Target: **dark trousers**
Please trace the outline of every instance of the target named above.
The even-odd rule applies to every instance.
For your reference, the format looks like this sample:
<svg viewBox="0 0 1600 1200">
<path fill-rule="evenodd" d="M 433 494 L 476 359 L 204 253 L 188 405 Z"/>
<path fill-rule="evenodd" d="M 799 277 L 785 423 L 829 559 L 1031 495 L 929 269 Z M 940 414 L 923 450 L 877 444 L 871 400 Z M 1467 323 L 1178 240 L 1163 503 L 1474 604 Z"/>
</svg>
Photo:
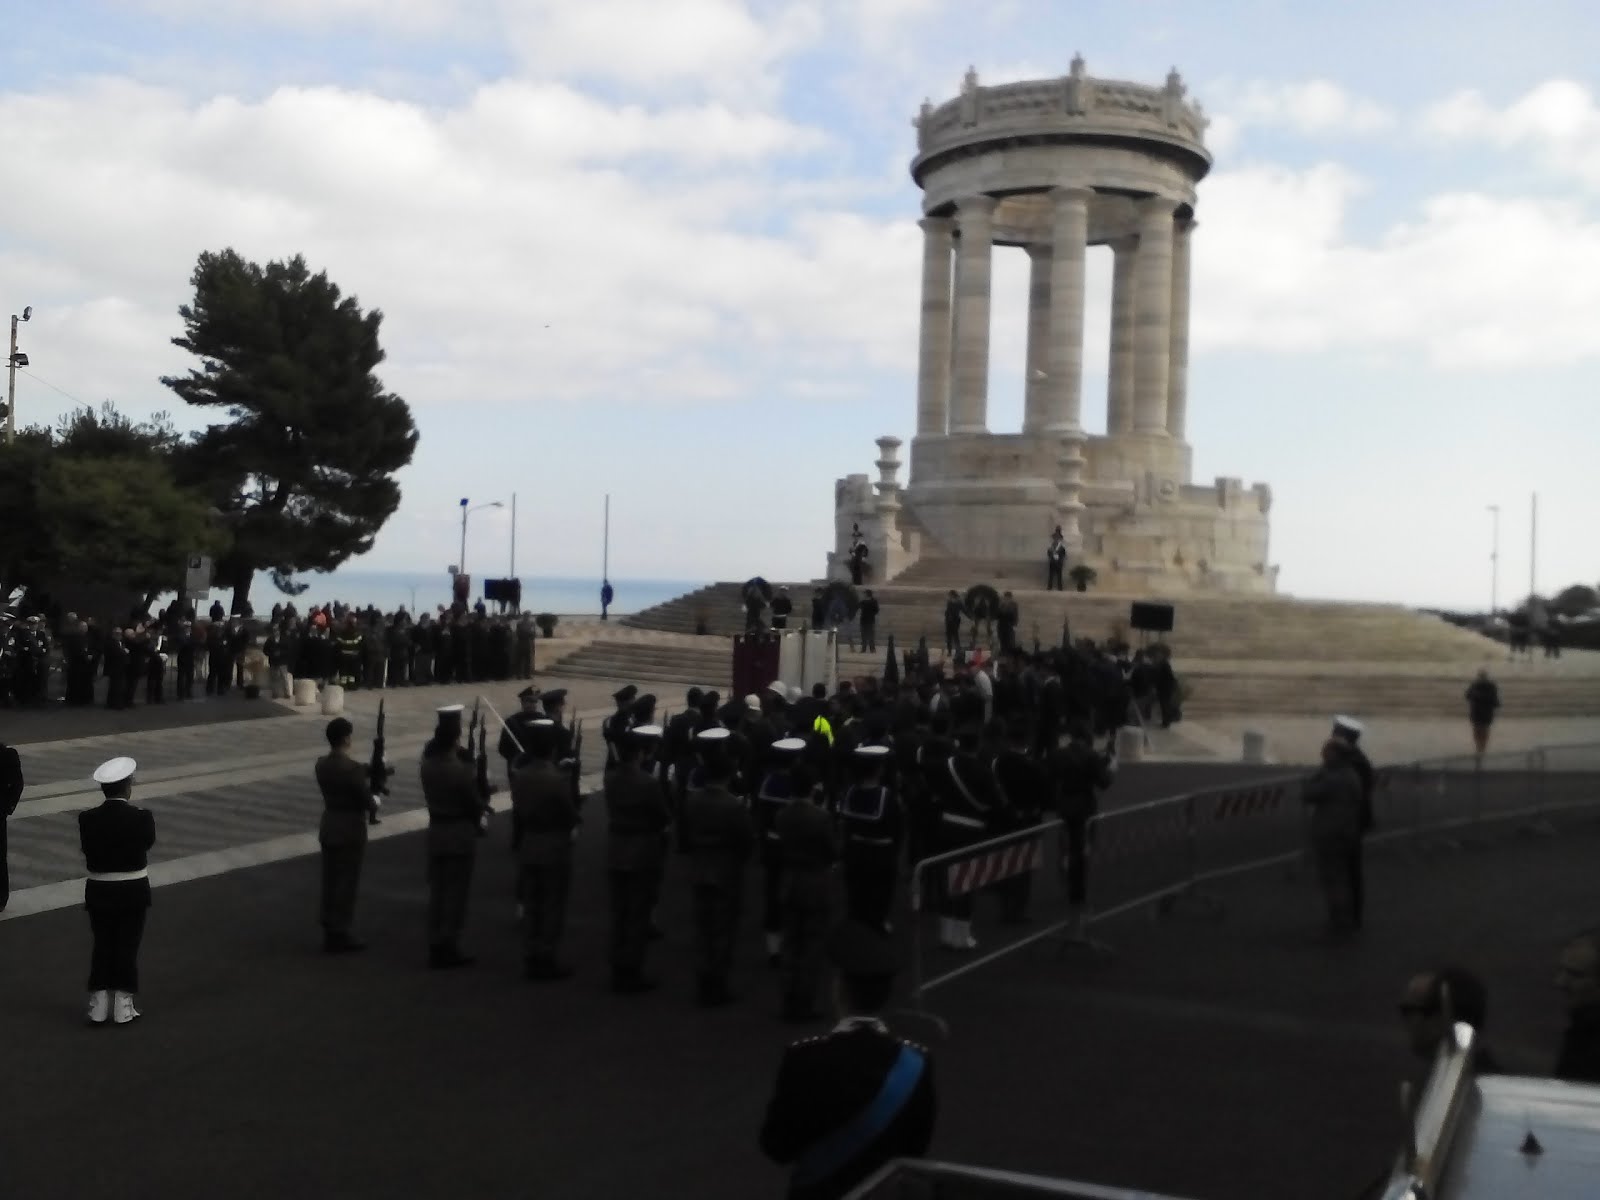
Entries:
<svg viewBox="0 0 1600 1200">
<path fill-rule="evenodd" d="M 783 1004 L 785 1011 L 799 1013 L 817 1010 L 825 965 L 825 940 L 832 926 L 832 909 L 825 875 L 814 873 L 794 875 L 787 881 L 783 901 L 783 929 L 782 972 Z"/>
<path fill-rule="evenodd" d="M 1327 905 L 1329 927 L 1337 933 L 1361 927 L 1364 885 L 1361 841 L 1359 837 L 1335 836 L 1322 836 L 1314 839 L 1313 844 L 1319 879 Z"/>
<path fill-rule="evenodd" d="M 545 963 L 554 961 L 563 936 L 572 874 L 570 860 L 556 863 L 542 864 L 523 863 L 519 869 L 520 888 L 524 907 L 523 932 L 525 961 L 529 963 Z"/>
<path fill-rule="evenodd" d="M 1063 590 L 1063 563 L 1052 560 L 1047 560 L 1047 590 Z"/>
<path fill-rule="evenodd" d="M 4 815 L 0 813 L 0 912 L 4 911 L 8 903 L 10 886 L 9 877 L 6 820 Z"/>
<path fill-rule="evenodd" d="M 328 935 L 348 935 L 351 929 L 365 847 L 364 842 L 352 845 L 332 846 L 324 844 L 321 849 L 320 923 Z"/>
<path fill-rule="evenodd" d="M 148 669 L 146 676 L 146 703 L 163 703 L 164 668 L 157 659 Z"/>
<path fill-rule="evenodd" d="M 205 691 L 207 695 L 223 695 L 228 691 L 230 679 L 228 661 L 224 656 L 213 654 L 209 660 Z"/>
<path fill-rule="evenodd" d="M 408 661 L 402 657 L 391 656 L 388 661 L 387 685 L 391 687 L 405 686 L 409 684 Z"/>
<path fill-rule="evenodd" d="M 1086 816 L 1064 816 L 1060 834 L 1061 844 L 1060 864 L 1064 877 L 1065 890 L 1070 908 L 1082 907 L 1086 901 L 1089 839 L 1088 820 Z"/>
<path fill-rule="evenodd" d="M 725 980 L 731 968 L 741 909 L 741 887 L 738 879 L 722 883 L 695 883 L 693 891 L 693 899 L 697 970 L 703 979 Z"/>
<path fill-rule="evenodd" d="M 894 847 L 863 847 L 846 844 L 843 856 L 843 871 L 848 919 L 880 929 L 888 925 L 897 873 L 897 856 Z"/>
<path fill-rule="evenodd" d="M 952 655 L 958 653 L 961 649 L 960 626 L 947 624 L 945 628 L 945 653 Z"/>
<path fill-rule="evenodd" d="M 412 671 L 412 682 L 418 685 L 427 685 L 433 682 L 433 654 L 418 652 L 413 660 Z"/>
<path fill-rule="evenodd" d="M 614 971 L 624 975 L 636 975 L 642 968 L 650 938 L 651 914 L 658 900 L 662 877 L 660 868 L 633 870 L 611 870 L 610 875 L 611 915 L 612 919 L 611 964 Z"/>
<path fill-rule="evenodd" d="M 782 860 L 778 853 L 768 850 L 763 859 L 763 913 L 762 928 L 765 933 L 779 933 L 784 927 L 783 905 L 784 875 Z"/>
<path fill-rule="evenodd" d="M 126 694 L 126 672 L 107 672 L 107 697 L 106 708 L 111 709 L 121 709 L 127 707 Z"/>
<path fill-rule="evenodd" d="M 180 655 L 178 659 L 175 687 L 175 695 L 178 700 L 188 700 L 192 698 L 194 693 L 194 680 L 195 664 L 192 657 L 186 658 Z"/>
<path fill-rule="evenodd" d="M 860 621 L 860 630 L 861 642 L 863 651 L 876 651 L 875 628 L 875 620 L 867 621 Z"/>
<path fill-rule="evenodd" d="M 90 991 L 115 990 L 131 993 L 138 991 L 137 956 L 143 933 L 148 909 L 143 907 L 93 908 L 88 909 L 93 941 L 91 964 L 87 986 Z"/>
<path fill-rule="evenodd" d="M 430 946 L 452 946 L 456 944 L 464 927 L 475 857 L 468 855 L 432 855 L 428 861 L 429 901 L 428 934 Z"/>
</svg>

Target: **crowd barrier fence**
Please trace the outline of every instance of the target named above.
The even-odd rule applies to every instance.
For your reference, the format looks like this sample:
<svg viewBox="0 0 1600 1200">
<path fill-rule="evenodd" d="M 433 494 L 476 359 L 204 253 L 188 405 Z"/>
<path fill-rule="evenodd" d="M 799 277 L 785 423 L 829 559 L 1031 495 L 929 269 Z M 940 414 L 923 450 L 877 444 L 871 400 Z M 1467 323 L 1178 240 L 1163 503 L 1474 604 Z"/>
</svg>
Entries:
<svg viewBox="0 0 1600 1200">
<path fill-rule="evenodd" d="M 1315 874 L 1307 870 L 1309 813 L 1301 797 L 1308 771 L 1302 770 L 1103 811 L 1076 828 L 1055 819 L 924 858 L 914 865 L 910 879 L 913 924 L 909 969 L 911 1014 L 930 1021 L 947 1034 L 948 1024 L 927 1007 L 927 993 L 1045 939 L 1057 939 L 1059 951 L 1082 946 L 1106 955 L 1112 948 L 1088 936 L 1091 925 L 1140 909 L 1166 913 L 1183 902 L 1219 915 L 1225 906 L 1209 884 L 1242 873 L 1281 865 L 1291 879 Z M 1502 752 L 1431 759 L 1390 766 L 1376 772 L 1369 843 L 1456 844 L 1465 837 L 1508 823 L 1533 832 L 1549 832 L 1551 817 L 1600 806 L 1600 744 L 1573 743 Z M 1034 918 L 1007 940 L 989 941 L 995 928 L 985 923 L 983 946 L 961 952 L 936 949 L 930 944 L 928 910 L 941 911 L 949 897 L 1028 886 Z M 1075 904 L 1068 870 L 1073 837 L 1083 837 L 1085 871 Z"/>
</svg>

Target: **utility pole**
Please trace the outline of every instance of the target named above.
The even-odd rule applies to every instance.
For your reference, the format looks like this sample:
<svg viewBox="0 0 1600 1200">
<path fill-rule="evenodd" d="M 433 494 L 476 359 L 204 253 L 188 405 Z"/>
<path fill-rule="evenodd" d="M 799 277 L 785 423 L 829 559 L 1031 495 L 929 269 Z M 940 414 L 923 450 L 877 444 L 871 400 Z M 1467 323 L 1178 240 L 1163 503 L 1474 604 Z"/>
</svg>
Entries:
<svg viewBox="0 0 1600 1200">
<path fill-rule="evenodd" d="M 516 576 L 515 560 L 516 556 L 516 529 L 517 507 L 517 494 L 513 491 L 511 501 L 510 565 L 509 576 L 514 580 Z"/>
<path fill-rule="evenodd" d="M 10 332 L 10 348 L 8 360 L 8 378 L 7 401 L 4 415 L 6 426 L 6 439 L 9 446 L 15 441 L 15 408 L 16 374 L 19 367 L 28 365 L 27 355 L 18 352 L 18 334 L 19 324 L 31 320 L 31 306 L 25 306 L 20 317 L 14 313 L 11 317 Z"/>
<path fill-rule="evenodd" d="M 1488 510 L 1493 514 L 1493 543 L 1491 557 L 1491 600 L 1490 617 L 1493 618 L 1497 612 L 1499 540 L 1500 530 L 1500 505 L 1489 505 Z"/>
</svg>

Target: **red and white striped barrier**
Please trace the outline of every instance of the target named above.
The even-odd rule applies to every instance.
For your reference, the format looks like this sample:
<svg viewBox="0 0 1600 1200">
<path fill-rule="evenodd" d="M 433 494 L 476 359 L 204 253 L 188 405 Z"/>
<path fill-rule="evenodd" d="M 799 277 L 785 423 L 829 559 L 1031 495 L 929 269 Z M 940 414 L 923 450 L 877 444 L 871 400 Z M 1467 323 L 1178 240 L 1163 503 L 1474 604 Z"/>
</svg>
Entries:
<svg viewBox="0 0 1600 1200">
<path fill-rule="evenodd" d="M 955 896 L 978 890 L 998 881 L 1028 873 L 1038 868 L 1043 860 L 1042 838 L 1036 838 L 980 854 L 972 859 L 950 864 L 946 869 L 946 893 Z"/>
<path fill-rule="evenodd" d="M 1189 838 L 1191 830 L 1187 799 L 1179 797 L 1175 800 L 1106 811 L 1096 816 L 1091 825 L 1090 852 L 1097 861 L 1105 861 L 1144 853 Z"/>
<path fill-rule="evenodd" d="M 1216 797 L 1211 808 L 1210 818 L 1213 823 L 1278 810 L 1286 794 L 1286 788 L 1280 784 L 1248 787 L 1225 793 Z"/>
</svg>

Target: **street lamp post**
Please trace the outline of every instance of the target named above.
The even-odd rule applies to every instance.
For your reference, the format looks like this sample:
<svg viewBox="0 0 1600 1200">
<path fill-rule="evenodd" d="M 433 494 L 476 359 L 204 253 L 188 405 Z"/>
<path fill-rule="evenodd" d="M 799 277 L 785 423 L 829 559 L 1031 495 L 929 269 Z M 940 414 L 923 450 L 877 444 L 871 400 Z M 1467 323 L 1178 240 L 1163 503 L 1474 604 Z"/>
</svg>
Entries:
<svg viewBox="0 0 1600 1200">
<path fill-rule="evenodd" d="M 28 355 L 18 352 L 18 334 L 19 324 L 31 320 L 31 306 L 25 306 L 20 317 L 14 313 L 11 317 L 10 336 L 10 350 L 8 360 L 8 392 L 4 415 L 6 426 L 6 439 L 8 445 L 13 444 L 15 437 L 15 410 L 16 372 L 18 368 L 29 365 Z"/>
<path fill-rule="evenodd" d="M 462 574 L 466 574 L 465 567 L 465 560 L 468 516 L 473 512 L 488 508 L 500 509 L 505 507 L 503 502 L 496 501 L 470 507 L 468 499 L 463 498 L 460 503 L 462 511 L 461 545 L 457 571 Z"/>
<path fill-rule="evenodd" d="M 1499 537 L 1500 531 L 1500 505 L 1488 505 L 1488 510 L 1493 516 L 1493 535 L 1491 558 L 1491 600 L 1490 617 L 1493 618 L 1497 612 L 1498 584 Z"/>
</svg>

